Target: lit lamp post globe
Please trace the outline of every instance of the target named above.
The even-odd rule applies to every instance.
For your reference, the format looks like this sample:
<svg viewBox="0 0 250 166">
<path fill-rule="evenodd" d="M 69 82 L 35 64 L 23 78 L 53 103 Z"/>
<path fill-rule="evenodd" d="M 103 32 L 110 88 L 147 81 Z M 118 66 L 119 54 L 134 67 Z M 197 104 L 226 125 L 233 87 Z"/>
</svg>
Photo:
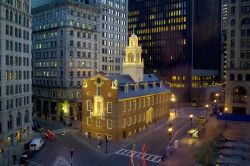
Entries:
<svg viewBox="0 0 250 166">
<path fill-rule="evenodd" d="M 176 111 L 174 107 L 175 102 L 176 102 L 176 98 L 174 94 L 172 94 L 170 99 L 172 106 L 172 108 L 174 108 L 175 114 L 176 116 Z"/>
<path fill-rule="evenodd" d="M 169 140 L 169 146 L 171 143 L 171 138 L 173 130 L 173 128 L 171 127 L 168 128 Z"/>
<path fill-rule="evenodd" d="M 192 129 L 192 126 L 193 114 L 189 114 L 191 115 L 188 117 L 190 117 L 191 127 Z"/>
<path fill-rule="evenodd" d="M 208 114 L 208 109 L 209 105 L 207 104 L 205 105 L 206 111 L 206 118 Z"/>
<path fill-rule="evenodd" d="M 176 102 L 176 98 L 174 94 L 172 94 L 170 99 L 172 103 L 175 103 Z"/>
</svg>

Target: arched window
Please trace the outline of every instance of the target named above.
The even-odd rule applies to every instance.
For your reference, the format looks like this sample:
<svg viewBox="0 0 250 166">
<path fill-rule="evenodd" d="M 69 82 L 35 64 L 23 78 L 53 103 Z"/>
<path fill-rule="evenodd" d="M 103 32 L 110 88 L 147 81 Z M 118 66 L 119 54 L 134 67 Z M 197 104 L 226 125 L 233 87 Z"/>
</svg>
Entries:
<svg viewBox="0 0 250 166">
<path fill-rule="evenodd" d="M 237 87 L 233 89 L 233 95 L 232 102 L 235 103 L 247 103 L 247 92 L 245 88 L 241 87 Z"/>
<path fill-rule="evenodd" d="M 136 56 L 136 61 L 139 62 L 140 62 L 140 55 L 138 53 Z"/>
<path fill-rule="evenodd" d="M 128 60 L 126 61 L 130 62 L 133 62 L 133 54 L 131 53 L 129 54 L 128 55 Z"/>
<path fill-rule="evenodd" d="M 19 126 L 21 125 L 21 114 L 22 113 L 18 112 L 16 120 L 16 125 Z"/>
<path fill-rule="evenodd" d="M 13 116 L 11 115 L 9 115 L 7 123 L 8 130 L 12 129 L 13 127 Z"/>
</svg>

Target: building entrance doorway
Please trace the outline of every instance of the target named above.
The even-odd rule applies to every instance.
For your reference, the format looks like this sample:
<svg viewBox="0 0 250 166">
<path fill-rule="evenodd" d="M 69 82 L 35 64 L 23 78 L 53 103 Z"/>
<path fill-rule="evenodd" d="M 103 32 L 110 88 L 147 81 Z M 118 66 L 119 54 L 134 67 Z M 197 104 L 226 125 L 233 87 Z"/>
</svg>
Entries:
<svg viewBox="0 0 250 166">
<path fill-rule="evenodd" d="M 126 136 L 126 131 L 123 131 L 123 137 L 125 140 Z"/>
</svg>

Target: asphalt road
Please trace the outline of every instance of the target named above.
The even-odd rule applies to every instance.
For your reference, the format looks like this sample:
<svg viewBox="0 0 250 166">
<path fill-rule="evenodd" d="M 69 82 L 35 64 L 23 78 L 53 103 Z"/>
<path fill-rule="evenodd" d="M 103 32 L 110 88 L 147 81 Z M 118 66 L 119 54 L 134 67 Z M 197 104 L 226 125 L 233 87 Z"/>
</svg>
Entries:
<svg viewBox="0 0 250 166">
<path fill-rule="evenodd" d="M 54 166 L 65 166 L 70 165 L 70 151 L 72 147 L 74 149 L 73 162 L 72 166 L 132 166 L 130 157 L 113 153 L 107 155 L 100 151 L 88 145 L 81 140 L 81 138 L 76 138 L 69 133 L 63 134 L 57 134 L 58 138 L 54 140 L 47 140 L 44 147 L 38 152 L 34 156 L 32 162 L 39 164 L 29 164 L 33 165 Z M 131 150 L 134 149 L 135 151 L 142 152 L 143 151 L 148 154 L 154 154 L 152 155 L 162 156 L 164 149 L 167 144 L 169 140 L 167 130 L 168 126 L 164 126 L 151 134 L 141 138 L 136 141 L 133 145 L 128 145 L 125 149 Z M 145 162 L 147 166 L 154 166 L 159 164 L 149 161 L 143 161 L 137 158 L 133 158 L 133 162 L 135 166 L 139 165 L 143 165 L 142 162 Z M 191 122 L 188 120 L 183 121 L 183 115 L 182 118 L 176 119 L 174 125 L 174 129 L 176 130 L 181 127 L 185 124 Z"/>
</svg>

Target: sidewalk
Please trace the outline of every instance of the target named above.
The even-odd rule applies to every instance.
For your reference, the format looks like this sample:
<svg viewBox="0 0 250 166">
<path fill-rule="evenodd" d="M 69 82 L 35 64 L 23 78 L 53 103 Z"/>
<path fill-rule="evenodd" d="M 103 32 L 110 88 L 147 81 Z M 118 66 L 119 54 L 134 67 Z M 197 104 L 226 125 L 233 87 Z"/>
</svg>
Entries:
<svg viewBox="0 0 250 166">
<path fill-rule="evenodd" d="M 202 144 L 205 144 L 214 138 L 218 135 L 220 131 L 218 129 L 219 122 L 213 117 L 210 117 L 206 127 L 206 130 L 202 133 L 200 133 L 200 138 L 192 143 L 190 143 L 191 141 L 186 137 L 185 136 L 182 140 L 181 138 L 178 149 L 174 149 L 173 153 L 164 161 L 159 165 L 163 166 L 178 166 L 183 165 L 184 162 L 186 166 L 191 166 L 195 165 L 195 162 L 194 155 Z"/>
<path fill-rule="evenodd" d="M 167 119 L 165 118 L 154 124 L 150 126 L 146 129 L 143 131 L 132 136 L 127 138 L 127 139 L 117 142 L 111 142 L 113 141 L 108 142 L 108 155 L 113 153 L 121 149 L 133 144 L 142 138 L 147 136 L 162 128 L 163 127 L 168 125 L 170 121 L 174 120 L 172 119 Z M 105 144 L 106 144 L 105 140 L 102 140 L 102 146 L 101 150 L 99 149 L 98 148 L 96 139 L 88 138 L 82 133 L 76 132 L 72 132 L 72 135 L 77 138 L 82 142 L 90 147 L 94 150 L 96 151 L 104 154 L 105 152 Z"/>
<path fill-rule="evenodd" d="M 13 163 L 13 159 L 12 157 L 15 152 L 16 156 L 16 165 L 19 165 L 19 160 L 21 155 L 24 151 L 24 144 L 25 144 L 34 138 L 41 135 L 39 134 L 41 133 L 34 132 L 32 136 L 26 139 L 19 143 L 14 147 L 15 146 L 11 146 L 7 148 L 5 148 L 4 153 L 5 154 L 0 154 L 0 165 L 3 166 L 11 166 L 15 165 Z"/>
</svg>

